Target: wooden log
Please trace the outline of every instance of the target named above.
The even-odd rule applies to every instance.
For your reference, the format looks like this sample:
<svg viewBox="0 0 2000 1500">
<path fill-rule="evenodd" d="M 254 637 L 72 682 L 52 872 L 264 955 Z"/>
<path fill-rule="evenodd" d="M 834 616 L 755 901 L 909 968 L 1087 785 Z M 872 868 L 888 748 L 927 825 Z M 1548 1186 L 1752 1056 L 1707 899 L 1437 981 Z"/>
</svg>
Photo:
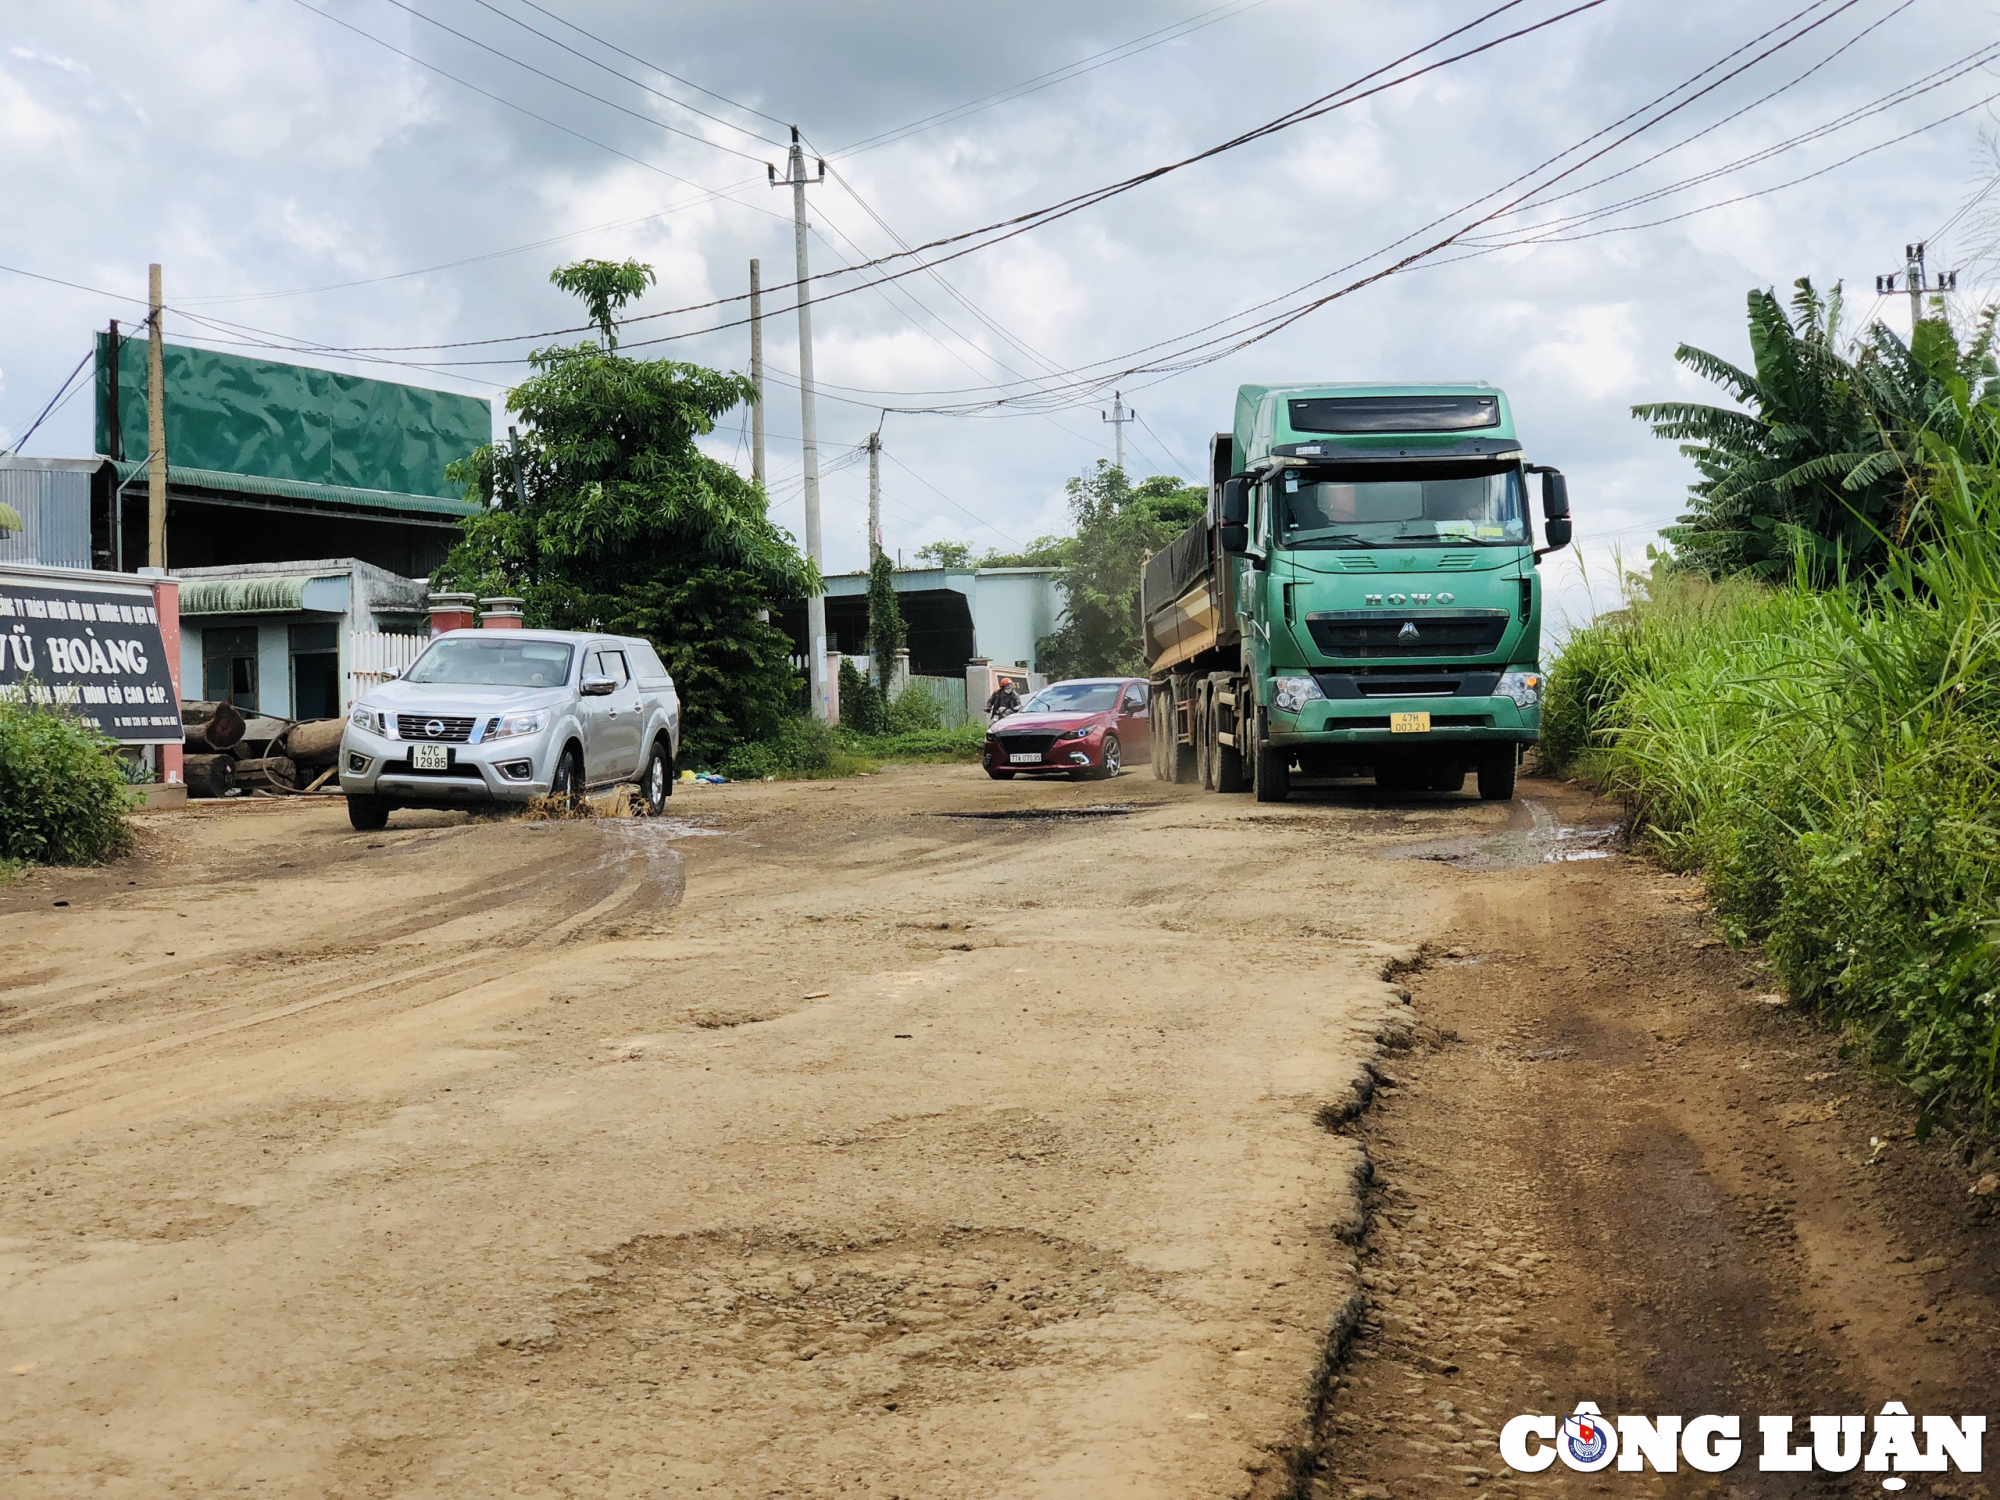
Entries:
<svg viewBox="0 0 2000 1500">
<path fill-rule="evenodd" d="M 184 757 L 183 776 L 190 796 L 198 798 L 212 798 L 225 796 L 234 786 L 235 761 L 228 754 L 192 754 Z"/>
<path fill-rule="evenodd" d="M 324 766 L 336 761 L 347 720 L 343 718 L 329 718 L 295 724 L 282 739 L 282 752 L 300 766 Z"/>
<path fill-rule="evenodd" d="M 297 786 L 297 771 L 293 761 L 282 754 L 264 757 L 239 760 L 234 763 L 235 780 L 239 786 L 250 787 L 266 784 L 292 789 Z"/>
<path fill-rule="evenodd" d="M 246 721 L 242 713 L 233 706 L 225 703 L 189 703 L 182 706 L 187 748 L 192 753 L 222 752 L 231 749 L 244 737 Z M 198 720 L 190 717 L 191 711 L 207 710 Z"/>
</svg>

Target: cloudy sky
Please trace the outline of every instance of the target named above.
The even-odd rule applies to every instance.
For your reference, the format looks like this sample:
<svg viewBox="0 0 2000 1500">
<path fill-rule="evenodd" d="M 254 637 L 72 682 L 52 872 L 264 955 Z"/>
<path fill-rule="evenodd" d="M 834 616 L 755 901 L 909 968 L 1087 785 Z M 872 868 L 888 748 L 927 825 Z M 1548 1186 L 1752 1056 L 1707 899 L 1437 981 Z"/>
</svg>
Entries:
<svg viewBox="0 0 2000 1500">
<path fill-rule="evenodd" d="M 164 263 L 170 338 L 219 346 L 434 346 L 533 334 L 575 323 L 575 304 L 546 284 L 551 266 L 583 256 L 643 258 L 660 277 L 640 313 L 738 295 L 757 256 L 768 285 L 791 279 L 790 196 L 765 182 L 793 122 L 831 171 L 810 193 L 816 273 L 1010 218 L 1218 145 L 1424 47 L 1397 75 L 1559 16 L 1580 0 L 1226 0 L 1017 0 L 1000 7 L 894 0 L 689 6 L 681 0 L 74 0 L 59 6 L 0 0 L 0 150 L 8 164 L 0 269 L 0 445 L 13 446 L 109 317 L 132 318 L 150 260 Z M 1115 377 L 1143 420 L 1127 429 L 1132 472 L 1197 472 L 1243 381 L 1479 378 L 1508 389 L 1533 457 L 1569 472 L 1581 546 L 1554 568 L 1558 600 L 1573 615 L 1607 601 L 1616 550 L 1632 562 L 1681 505 L 1687 465 L 1628 416 L 1630 404 L 1702 390 L 1671 358 L 1681 340 L 1744 359 L 1743 293 L 1805 276 L 1850 288 L 1850 317 L 1908 326 L 1906 303 L 1873 293 L 1911 238 L 1933 237 L 1932 266 L 1968 263 L 2000 194 L 1973 207 L 2000 43 L 1989 8 L 1930 0 L 1608 1 L 940 266 L 831 299 L 815 311 L 828 569 L 863 561 L 866 475 L 851 450 L 882 422 L 886 543 L 906 553 L 940 536 L 1003 549 L 1064 526 L 1063 481 L 1111 452 L 1110 392 L 1078 377 Z M 530 340 L 312 362 L 496 397 L 496 416 Z M 780 292 L 767 322 L 772 489 L 779 519 L 802 534 L 796 325 Z M 634 324 L 649 353 L 743 369 L 748 341 L 737 304 Z M 1466 239 L 1237 348 L 1245 324 L 1327 294 L 1464 228 Z M 91 448 L 88 391 L 52 414 L 24 451 L 80 455 Z M 713 452 L 749 467 L 737 413 L 714 435 Z M 1472 224 L 1572 166 L 1521 210 Z M 1974 308 L 1981 276 L 1964 276 L 1958 303 Z"/>
</svg>

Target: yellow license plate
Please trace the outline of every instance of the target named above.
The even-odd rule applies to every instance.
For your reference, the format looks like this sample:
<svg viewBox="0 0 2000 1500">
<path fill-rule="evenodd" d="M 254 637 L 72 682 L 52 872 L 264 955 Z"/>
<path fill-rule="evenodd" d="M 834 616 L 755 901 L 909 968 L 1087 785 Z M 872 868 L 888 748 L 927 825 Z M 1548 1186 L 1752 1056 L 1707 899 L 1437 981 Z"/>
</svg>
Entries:
<svg viewBox="0 0 2000 1500">
<path fill-rule="evenodd" d="M 1426 711 L 1394 713 L 1390 716 L 1390 731 L 1397 734 L 1428 733 L 1431 729 L 1431 715 Z"/>
</svg>

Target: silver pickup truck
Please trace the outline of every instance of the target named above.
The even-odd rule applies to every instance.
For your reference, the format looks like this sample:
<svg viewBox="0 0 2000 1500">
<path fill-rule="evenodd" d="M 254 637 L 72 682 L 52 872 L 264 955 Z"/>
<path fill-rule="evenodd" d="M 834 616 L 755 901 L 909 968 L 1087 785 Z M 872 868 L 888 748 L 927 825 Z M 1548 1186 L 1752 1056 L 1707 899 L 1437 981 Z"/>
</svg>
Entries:
<svg viewBox="0 0 2000 1500">
<path fill-rule="evenodd" d="M 674 682 L 651 645 L 643 640 L 582 633 L 513 629 L 465 629 L 439 635 L 408 670 L 357 699 L 342 737 L 339 768 L 351 823 L 357 830 L 378 831 L 397 807 L 460 807 L 479 802 L 526 802 L 541 796 L 573 798 L 592 788 L 634 781 L 651 812 L 660 812 L 675 783 L 681 709 Z"/>
</svg>

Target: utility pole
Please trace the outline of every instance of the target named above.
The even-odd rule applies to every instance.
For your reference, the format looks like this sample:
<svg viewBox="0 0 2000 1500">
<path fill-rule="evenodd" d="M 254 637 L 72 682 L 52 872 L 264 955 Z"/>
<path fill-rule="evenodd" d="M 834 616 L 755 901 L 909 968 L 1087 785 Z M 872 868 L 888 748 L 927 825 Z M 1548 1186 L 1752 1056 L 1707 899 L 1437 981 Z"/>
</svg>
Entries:
<svg viewBox="0 0 2000 1500">
<path fill-rule="evenodd" d="M 750 350 L 750 373 L 756 396 L 751 412 L 753 481 L 761 491 L 766 484 L 763 351 L 760 262 L 757 258 L 751 258 L 749 266 Z"/>
<path fill-rule="evenodd" d="M 163 360 L 162 267 L 156 263 L 149 266 L 148 447 L 148 565 L 164 570 L 167 565 L 166 544 L 167 500 L 167 462 L 165 428 Z"/>
<path fill-rule="evenodd" d="M 106 411 L 107 419 L 107 452 L 116 461 L 123 461 L 120 401 L 120 330 L 118 320 L 112 319 L 109 323 L 107 350 L 107 370 L 108 398 Z"/>
<path fill-rule="evenodd" d="M 1111 414 L 1100 413 L 1101 419 L 1113 424 L 1116 436 L 1116 466 L 1122 473 L 1125 468 L 1125 452 L 1123 428 L 1126 423 L 1137 419 L 1136 409 L 1128 408 L 1122 403 L 1122 394 L 1114 390 L 1114 405 Z"/>
<path fill-rule="evenodd" d="M 820 160 L 818 178 L 808 179 L 798 129 L 793 126 L 786 178 L 779 180 L 774 167 L 766 166 L 772 184 L 792 188 L 794 210 L 802 438 L 803 490 L 807 555 L 816 568 L 822 563 L 819 483 L 809 287 L 808 242 L 805 190 L 809 182 L 824 182 L 825 162 Z M 815 594 L 807 600 L 808 669 L 814 716 L 824 721 L 831 717 L 826 670 L 826 623 L 824 594 Z"/>
<path fill-rule="evenodd" d="M 518 508 L 525 512 L 527 504 L 527 497 L 520 439 L 516 427 L 510 424 L 508 428 L 509 445 L 515 493 Z"/>
<path fill-rule="evenodd" d="M 866 444 L 869 466 L 868 553 L 871 565 L 882 554 L 880 512 L 880 435 L 878 430 L 869 434 Z"/>
<path fill-rule="evenodd" d="M 1922 316 L 1922 298 L 1927 293 L 1939 295 L 1956 289 L 1957 270 L 1937 273 L 1933 281 L 1927 278 L 1925 242 L 1906 245 L 1906 263 L 1904 272 L 1876 276 L 1877 294 L 1887 295 L 1896 291 L 1899 273 L 1904 280 L 1911 307 L 1912 335 Z"/>
</svg>

